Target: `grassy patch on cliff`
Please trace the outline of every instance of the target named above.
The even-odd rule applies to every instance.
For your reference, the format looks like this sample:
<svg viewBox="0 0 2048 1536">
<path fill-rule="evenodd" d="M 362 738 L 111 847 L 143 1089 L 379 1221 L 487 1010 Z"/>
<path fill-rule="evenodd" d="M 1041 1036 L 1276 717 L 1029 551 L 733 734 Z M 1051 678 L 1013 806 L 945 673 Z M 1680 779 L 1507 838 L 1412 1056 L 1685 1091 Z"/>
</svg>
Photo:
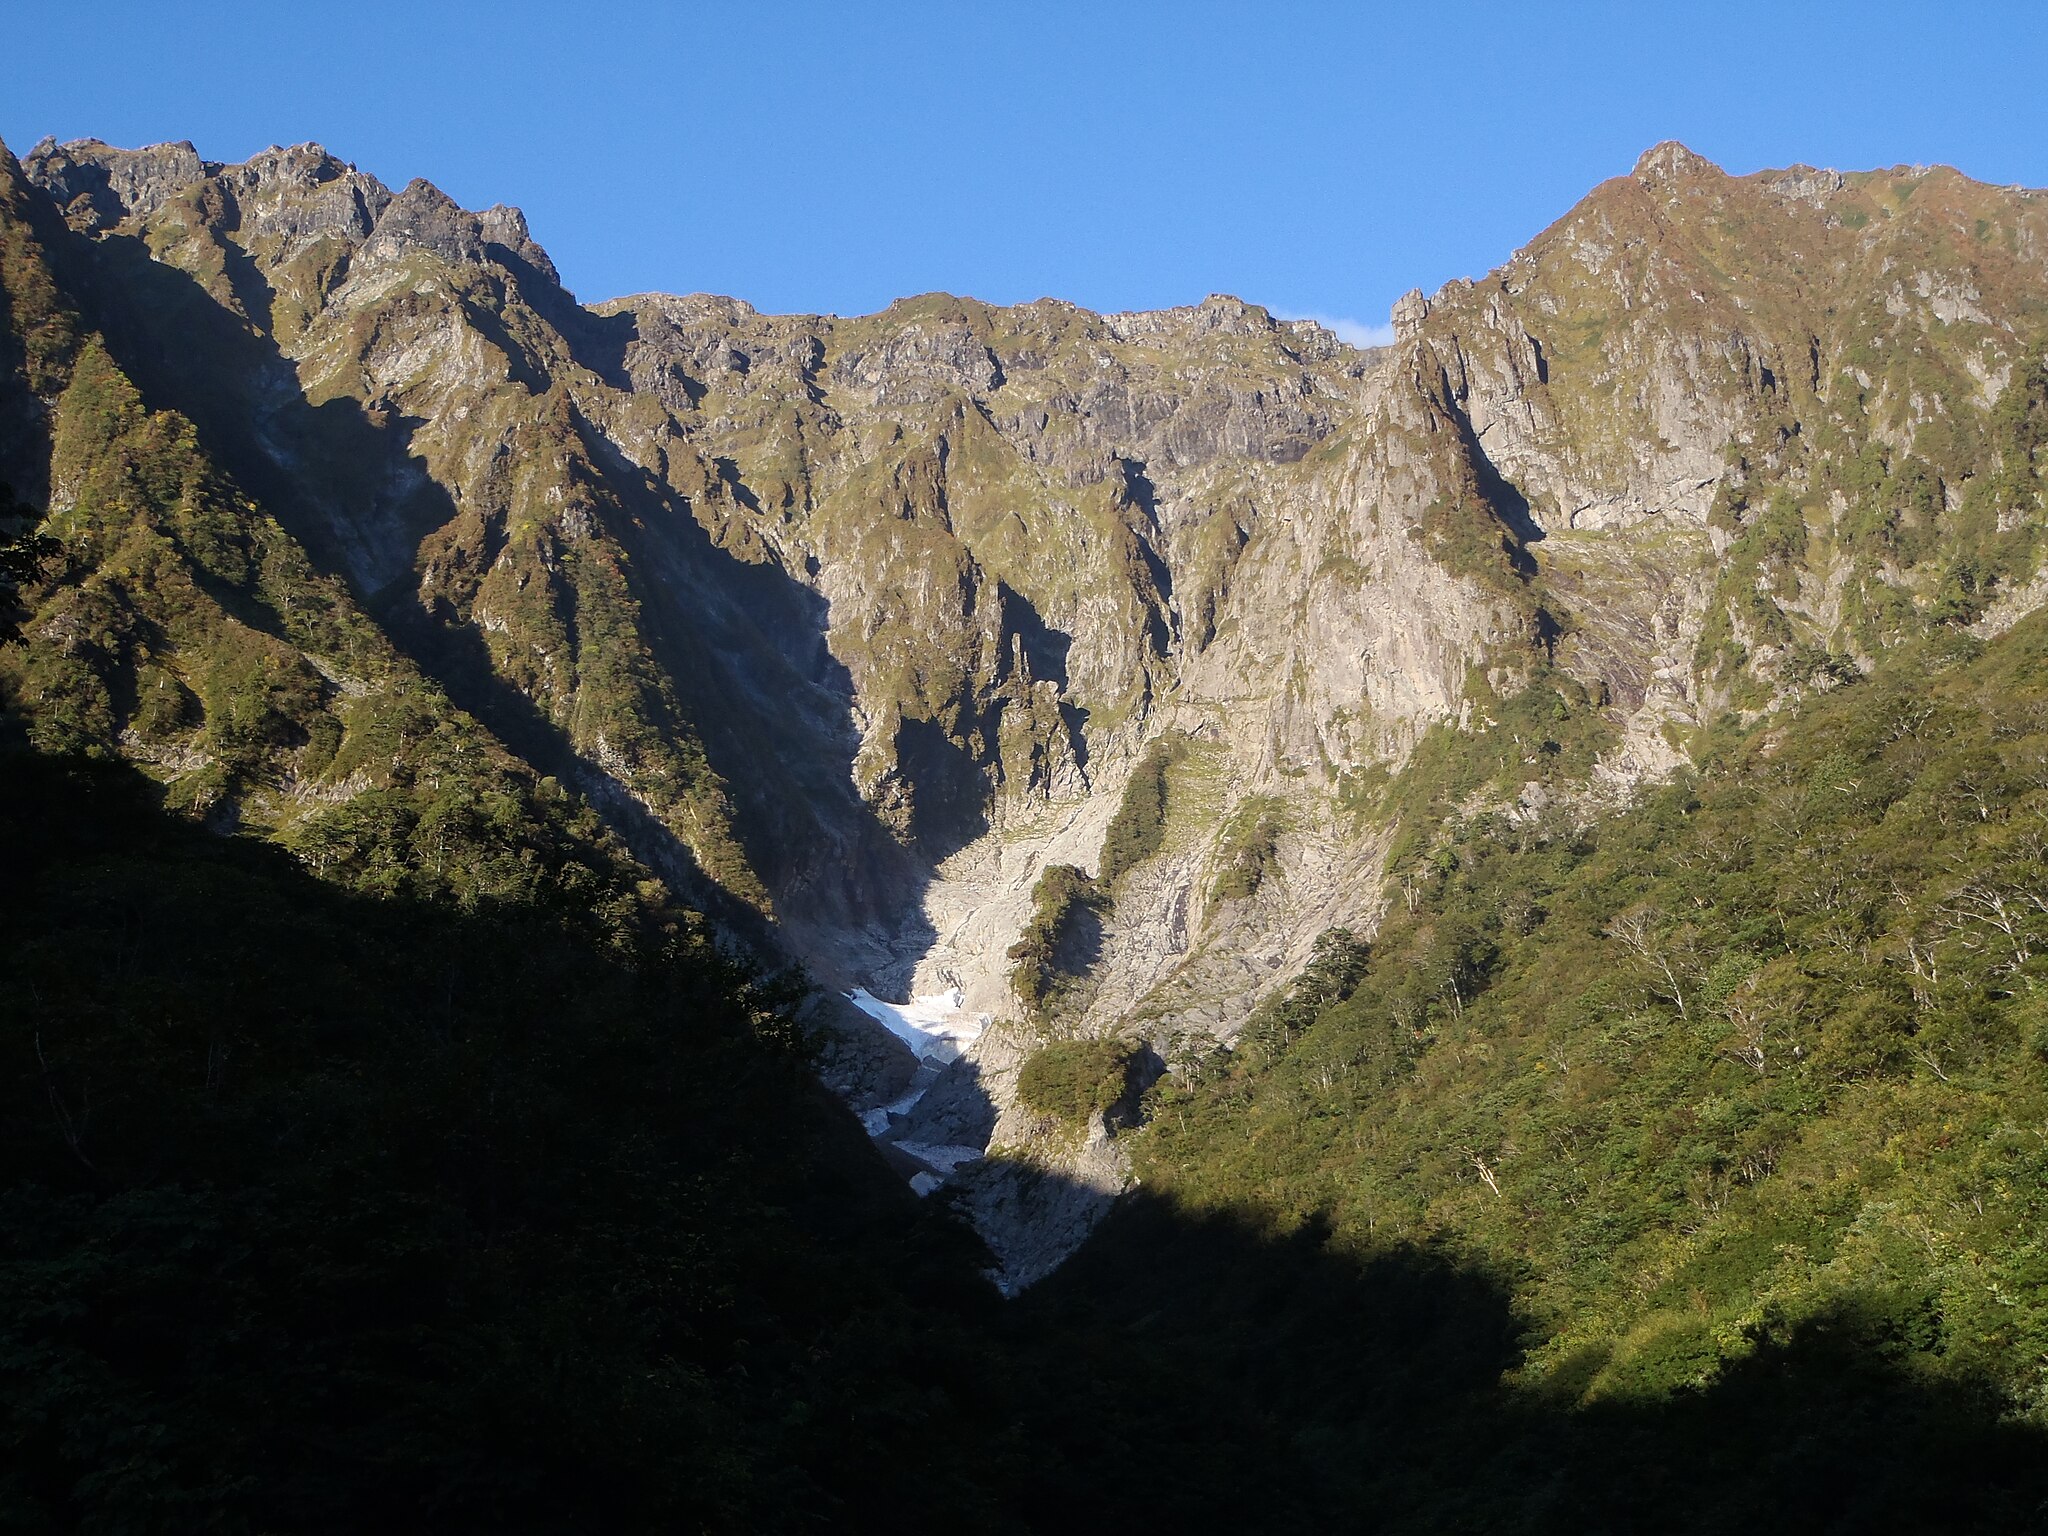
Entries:
<svg viewBox="0 0 2048 1536">
<path fill-rule="evenodd" d="M 1212 898 L 1221 901 L 1242 900 L 1254 895 L 1277 868 L 1278 840 L 1286 825 L 1284 802 L 1274 795 L 1251 796 L 1234 811 L 1224 826 L 1214 862 L 1216 872 L 1211 889 Z"/>
<path fill-rule="evenodd" d="M 1184 743 L 1177 737 L 1156 739 L 1147 749 L 1127 781 L 1117 810 L 1105 830 L 1099 861 L 1099 881 L 1105 886 L 1113 886 L 1123 875 L 1157 853 L 1164 847 L 1169 813 L 1169 770 L 1184 753 Z"/>
<path fill-rule="evenodd" d="M 1033 912 L 1008 952 L 1013 987 L 1030 1017 L 1046 1023 L 1092 962 L 1102 913 L 1112 903 L 1109 894 L 1075 865 L 1047 865 L 1033 889 Z"/>
<path fill-rule="evenodd" d="M 1069 1127 L 1080 1127 L 1117 1105 L 1128 1095 L 1135 1050 L 1129 1043 L 1111 1039 L 1055 1040 L 1039 1047 L 1025 1062 L 1018 1076 L 1017 1090 L 1020 1101 L 1033 1112 Z"/>
</svg>

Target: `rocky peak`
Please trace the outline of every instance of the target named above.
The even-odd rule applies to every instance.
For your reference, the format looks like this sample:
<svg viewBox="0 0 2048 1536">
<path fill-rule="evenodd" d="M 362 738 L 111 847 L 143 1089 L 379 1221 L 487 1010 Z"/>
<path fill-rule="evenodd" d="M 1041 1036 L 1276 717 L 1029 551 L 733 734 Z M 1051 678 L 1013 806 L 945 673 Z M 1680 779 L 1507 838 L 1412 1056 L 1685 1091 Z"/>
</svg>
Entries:
<svg viewBox="0 0 2048 1536">
<path fill-rule="evenodd" d="M 250 190 L 310 189 L 348 175 L 364 176 L 316 143 L 309 142 L 287 147 L 273 146 L 240 164 L 223 168 L 223 179 Z M 363 176 L 364 180 L 374 182 L 374 178 Z"/>
<path fill-rule="evenodd" d="M 269 149 L 240 164 L 219 168 L 216 178 L 233 196 L 242 237 L 272 234 L 296 248 L 296 243 L 330 237 L 358 243 L 367 238 L 394 196 L 380 180 L 339 159 L 317 144 L 309 143 Z"/>
<path fill-rule="evenodd" d="M 1247 303 L 1231 295 L 1219 294 L 1208 295 L 1196 309 L 1207 330 L 1226 330 L 1253 335 L 1272 331 L 1276 324 L 1269 312 L 1261 306 Z"/>
<path fill-rule="evenodd" d="M 656 313 L 670 323 L 682 327 L 705 325 L 733 326 L 757 318 L 760 312 L 747 301 L 727 296 L 702 293 L 675 295 L 655 292 L 629 295 L 595 306 L 600 313 L 630 311 L 640 314 Z"/>
<path fill-rule="evenodd" d="M 1786 201 L 1802 203 L 1818 208 L 1845 187 L 1845 177 L 1838 171 L 1796 165 L 1781 171 L 1765 173 L 1759 181 L 1766 191 Z"/>
<path fill-rule="evenodd" d="M 286 147 L 274 146 L 236 165 L 204 161 L 189 142 L 169 143 L 126 151 L 89 138 L 60 145 L 46 138 L 23 162 L 27 175 L 47 192 L 73 227 L 94 235 L 129 220 L 147 220 L 188 188 L 210 179 L 229 195 L 236 211 L 228 218 L 244 239 L 256 234 L 279 235 L 289 242 L 333 236 L 364 244 L 367 255 L 399 256 L 408 248 L 425 248 L 458 265 L 494 260 L 494 246 L 556 286 L 560 278 L 546 252 L 533 240 L 521 210 L 500 204 L 478 213 L 467 211 L 433 184 L 417 178 L 395 196 L 382 182 L 312 142 Z"/>
<path fill-rule="evenodd" d="M 1655 145 L 1640 156 L 1630 174 L 1632 178 L 1648 186 L 1669 191 L 1677 190 L 1689 183 L 1725 177 L 1721 168 L 1676 140 L 1668 140 Z"/>
<path fill-rule="evenodd" d="M 1221 335 L 1263 336 L 1275 332 L 1277 323 L 1266 309 L 1225 294 L 1211 294 L 1198 305 L 1106 314 L 1100 318 L 1113 337 L 1120 341 L 1171 337 L 1185 341 L 1201 337 Z"/>
<path fill-rule="evenodd" d="M 373 256 L 397 256 L 412 248 L 427 249 L 456 265 L 482 262 L 484 238 L 481 221 L 430 182 L 416 177 L 392 199 L 377 223 L 366 252 Z"/>
<path fill-rule="evenodd" d="M 47 138 L 32 149 L 24 166 L 31 178 L 50 193 L 70 223 L 94 233 L 133 217 L 147 217 L 184 189 L 205 177 L 212 168 L 189 142 L 159 144 L 133 150 L 118 149 L 92 138 L 60 144 Z"/>
<path fill-rule="evenodd" d="M 552 281 L 559 283 L 559 274 L 544 250 L 533 240 L 522 210 L 516 207 L 499 203 L 485 209 L 478 215 L 481 231 L 485 240 L 513 251 Z"/>
<path fill-rule="evenodd" d="M 1004 377 L 1001 364 L 977 330 L 974 313 L 944 295 L 932 295 L 894 305 L 881 318 L 888 322 L 903 313 L 904 321 L 871 345 L 857 345 L 842 356 L 831 371 L 835 382 L 872 393 L 879 404 L 891 407 L 929 403 L 950 389 L 978 396 L 1000 386 Z"/>
<path fill-rule="evenodd" d="M 1418 287 L 1402 295 L 1393 306 L 1390 316 L 1397 340 L 1405 341 L 1418 334 L 1431 309 L 1430 302 Z"/>
</svg>

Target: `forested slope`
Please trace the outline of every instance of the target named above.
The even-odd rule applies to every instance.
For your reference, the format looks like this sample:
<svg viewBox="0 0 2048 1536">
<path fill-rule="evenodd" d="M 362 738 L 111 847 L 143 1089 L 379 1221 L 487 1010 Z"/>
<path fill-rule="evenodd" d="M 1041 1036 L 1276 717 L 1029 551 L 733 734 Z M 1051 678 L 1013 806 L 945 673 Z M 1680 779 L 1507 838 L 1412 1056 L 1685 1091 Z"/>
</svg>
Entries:
<svg viewBox="0 0 2048 1536">
<path fill-rule="evenodd" d="M 1438 849 L 1436 877 L 1364 957 L 1338 942 L 1236 1059 L 1155 1088 L 1139 1154 L 1149 1182 L 1069 1265 L 1015 1304 L 995 1300 L 970 1239 L 908 1196 L 805 1077 L 775 998 L 702 946 L 672 911 L 614 927 L 536 905 L 348 895 L 269 849 L 167 818 L 130 770 L 8 753 L 0 815 L 12 859 L 0 918 L 12 1052 L 5 1081 L 1 1496 L 14 1529 L 560 1529 L 565 1523 L 755 1531 L 941 1518 L 971 1529 L 1057 1529 L 1078 1517 L 1283 1530 L 1322 1520 L 1389 1530 L 2023 1529 L 2048 1491 L 2038 1426 L 2041 1059 L 2028 960 L 1986 941 L 1969 893 L 2023 879 L 2043 636 L 2022 631 L 1975 660 L 1945 661 L 1916 735 L 1889 736 L 1881 691 L 1831 700 L 1769 738 L 1726 744 L 1727 773 L 1592 829 L 1463 828 Z M 1864 872 L 1862 955 L 1842 948 L 1800 873 L 1835 851 Z M 1922 1009 L 1885 957 L 1924 923 L 1939 974 Z M 2018 766 L 2005 778 L 1951 771 L 2003 722 Z M 1650 908 L 1673 915 L 1634 950 L 1608 933 Z M 1773 807 L 1800 832 L 1740 831 Z"/>
<path fill-rule="evenodd" d="M 1868 1413 L 1874 1371 L 1919 1395 L 2038 1426 L 2048 1394 L 2048 860 L 2048 623 L 2037 617 L 1989 644 L 1957 631 L 1888 654 L 1875 673 L 1708 742 L 1695 769 L 1611 819 L 1484 811 L 1445 822 L 1427 839 L 1372 945 L 1327 935 L 1318 963 L 1254 1020 L 1236 1049 L 1162 1078 L 1133 1152 L 1149 1194 L 1177 1214 L 1113 1221 L 1092 1264 L 1171 1264 L 1176 1224 L 1233 1221 L 1369 1272 L 1422 1252 L 1491 1286 L 1507 1397 L 1615 1422 L 1639 1410 L 1703 1438 L 1670 1451 L 1712 1459 L 1730 1432 L 1712 1404 L 1745 1402 L 1775 1375 L 1795 1370 L 1814 1395 L 1804 1420 Z M 1301 1410 L 1360 1458 L 1374 1458 L 1345 1410 Z M 1922 1519 L 1939 1526 L 1953 1477 L 1929 1465 Z M 1465 1446 L 1479 1484 L 1512 1476 L 1501 1451 Z M 1867 1423 L 1892 1457 L 1923 1454 Z M 1165 1286 L 1182 1299 L 1208 1282 L 1181 1275 Z M 1867 1504 L 1860 1519 L 1904 1518 Z"/>
<path fill-rule="evenodd" d="M 0 751 L 0 1008 L 7 1020 L 0 1109 L 0 1524 L 17 1531 L 783 1528 L 885 1507 L 986 1508 L 964 1476 L 921 1461 L 934 1436 L 975 1433 L 973 1396 L 938 1411 L 953 1359 L 930 1346 L 920 1304 L 974 1319 L 992 1308 L 972 1239 L 917 1202 L 807 1072 L 783 992 L 722 957 L 678 910 L 656 903 L 618 917 L 536 901 L 352 896 L 277 850 L 200 831 L 152 806 L 148 783 L 128 769 L 44 758 Z"/>
</svg>

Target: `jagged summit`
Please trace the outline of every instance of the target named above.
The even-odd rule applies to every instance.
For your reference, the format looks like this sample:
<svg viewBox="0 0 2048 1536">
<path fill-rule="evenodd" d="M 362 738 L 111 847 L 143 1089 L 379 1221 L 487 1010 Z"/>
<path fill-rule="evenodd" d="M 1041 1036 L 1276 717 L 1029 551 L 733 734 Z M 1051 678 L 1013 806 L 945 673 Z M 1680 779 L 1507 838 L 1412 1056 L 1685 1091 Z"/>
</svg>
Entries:
<svg viewBox="0 0 2048 1536">
<path fill-rule="evenodd" d="M 22 161 L 26 173 L 52 195 L 73 223 L 96 234 L 129 220 L 148 220 L 189 187 L 211 180 L 258 205 L 258 210 L 280 198 L 335 187 L 324 212 L 296 209 L 289 235 L 343 234 L 355 240 L 376 234 L 387 250 L 418 245 L 459 263 L 479 260 L 485 244 L 501 244 L 556 284 L 561 280 L 545 250 L 534 241 L 522 210 L 504 203 L 471 212 L 426 178 L 415 178 L 397 191 L 315 142 L 271 147 L 240 162 L 206 161 L 188 141 L 122 149 L 92 137 L 61 143 L 47 136 Z M 927 318 L 937 308 L 980 314 L 1072 314 L 1138 333 L 1225 329 L 1251 333 L 1287 328 L 1305 335 L 1320 329 L 1313 322 L 1276 320 L 1264 307 L 1218 292 L 1196 304 L 1101 315 L 1053 296 L 1013 306 L 938 291 L 895 299 L 877 315 Z M 750 315 L 758 312 L 742 298 L 651 291 L 605 301 L 598 307 L 613 313 L 648 306 L 722 306 Z M 820 321 L 859 317 L 806 315 L 789 317 Z M 1330 346 L 1350 350 L 1332 335 Z"/>
<path fill-rule="evenodd" d="M 219 168 L 203 161 L 190 142 L 165 143 L 134 150 L 119 149 L 93 138 L 60 145 L 47 138 L 32 150 L 23 165 L 31 177 L 48 189 L 68 216 L 96 230 L 112 226 L 135 212 L 153 212 L 178 192 Z"/>
<path fill-rule="evenodd" d="M 329 236 L 360 240 L 377 234 L 389 247 L 424 246 L 455 262 L 479 261 L 486 246 L 497 243 L 554 284 L 560 279 L 546 253 L 533 241 L 522 211 L 502 204 L 471 213 L 425 178 L 415 178 L 398 192 L 314 142 L 269 148 L 240 163 L 205 161 L 188 141 L 127 150 L 91 138 L 60 144 L 46 138 L 32 150 L 23 165 L 28 175 L 48 191 L 74 226 L 96 233 L 130 221 L 146 221 L 196 186 L 209 182 L 230 195 L 251 236 L 266 232 L 297 242 Z"/>
<path fill-rule="evenodd" d="M 1676 140 L 1665 140 L 1643 152 L 1630 173 L 1635 179 L 1652 183 L 1674 183 L 1691 179 L 1726 176 L 1725 172 L 1717 165 Z"/>
</svg>

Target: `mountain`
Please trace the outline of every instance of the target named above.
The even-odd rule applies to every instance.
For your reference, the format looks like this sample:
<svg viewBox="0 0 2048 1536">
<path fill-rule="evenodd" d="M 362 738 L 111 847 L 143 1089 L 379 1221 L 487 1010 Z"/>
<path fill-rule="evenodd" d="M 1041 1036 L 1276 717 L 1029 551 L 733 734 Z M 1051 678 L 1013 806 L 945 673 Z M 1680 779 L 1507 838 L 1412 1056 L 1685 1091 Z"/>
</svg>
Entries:
<svg viewBox="0 0 2048 1536">
<path fill-rule="evenodd" d="M 1013 1077 L 1044 1029 L 1225 1039 L 1328 926 L 1369 926 L 1386 900 L 1392 783 L 1431 730 L 1559 712 L 1558 741 L 1494 775 L 1500 793 L 1614 796 L 1679 764 L 1696 729 L 1858 666 L 1941 611 L 2014 613 L 2031 602 L 2032 526 L 2007 527 L 1997 433 L 2036 385 L 2041 202 L 1940 171 L 1724 175 L 1675 144 L 1656 148 L 1489 277 L 1397 306 L 1398 345 L 1374 355 L 1226 298 L 1163 314 L 1098 316 L 1052 301 L 1007 310 L 934 294 L 861 319 L 761 316 L 736 300 L 650 296 L 579 306 L 513 209 L 465 213 L 423 181 L 396 193 L 312 145 L 216 166 L 183 145 L 129 151 L 44 143 L 10 179 L 10 238 L 54 314 L 16 322 L 33 367 L 5 473 L 72 527 L 105 515 L 82 473 L 136 408 L 170 413 L 222 497 L 258 506 L 303 568 L 384 633 L 383 646 L 525 763 L 595 805 L 648 865 L 698 904 L 775 920 L 776 944 L 811 967 L 837 1024 L 830 1078 L 870 1115 L 933 1074 L 836 999 L 960 993 L 960 1013 L 993 1030 L 888 1137 L 923 1147 L 1044 1149 Z M 45 738 L 116 744 L 159 763 L 178 796 L 307 844 L 361 819 L 355 753 L 323 751 L 350 697 L 382 697 L 337 638 L 288 634 L 312 749 L 285 747 L 257 774 L 212 749 L 221 702 L 133 715 L 142 661 L 127 640 L 63 685 L 109 701 L 45 712 Z M 1159 743 L 1172 744 L 1165 837 L 1122 878 L 1051 1018 L 1025 1028 L 1011 960 L 1044 868 L 1094 865 L 1127 781 Z M 165 691 L 195 692 L 183 642 L 152 668 Z M 104 593 L 136 622 L 163 627 L 139 593 Z M 1122 1162 L 1098 1144 L 1091 1176 L 1114 1188 Z"/>
<path fill-rule="evenodd" d="M 602 997 L 617 967 L 684 966 L 715 1036 L 748 1053 L 803 1049 L 870 1138 L 764 1064 L 748 1133 L 801 1146 L 790 1171 L 921 1232 L 964 1214 L 990 1251 L 933 1260 L 947 1277 L 987 1266 L 1029 1322 L 992 1325 L 963 1300 L 930 1325 L 956 1365 L 1014 1326 L 1004 1369 L 1044 1374 L 1021 1441 L 976 1421 L 987 1482 L 945 1494 L 1020 1509 L 1005 1457 L 1050 1455 L 1046 1415 L 1075 1415 L 1065 1473 L 1118 1509 L 1111 1420 L 1071 1362 L 1105 1357 L 1155 1392 L 1139 1422 L 1190 1445 L 1220 1434 L 1266 1448 L 1260 1509 L 1383 1508 L 1502 1529 L 1518 1456 L 1585 1466 L 1655 1431 L 1598 1415 L 1705 1392 L 1701 1436 L 1774 1359 L 1847 1404 L 1889 1403 L 2004 1468 L 2014 1448 L 1978 1422 L 2039 1401 L 2032 1125 L 2039 1122 L 2038 608 L 2048 390 L 2048 196 L 1926 168 L 1728 176 L 1675 143 L 1657 146 L 1486 277 L 1398 303 L 1393 346 L 1367 352 L 1230 298 L 1144 315 L 922 295 L 869 317 L 772 316 L 704 294 L 578 303 L 512 208 L 465 212 L 424 181 L 396 192 L 314 145 L 217 165 L 184 144 L 125 151 L 89 140 L 0 158 L 0 473 L 60 545 L 0 660 L 0 690 L 33 751 L 141 775 L 173 818 L 266 850 L 283 911 L 342 898 L 438 914 L 440 942 L 499 953 L 501 922 L 559 929 Z M 1268 1369 L 1228 1342 L 1209 1377 L 1186 1365 L 1224 1296 L 1295 1294 L 1271 1359 L 1305 1363 L 1342 1297 L 1414 1298 L 1471 1371 L 1439 1389 L 1377 1342 L 1332 1356 L 1405 1387 L 1374 1403 L 1333 1386 L 1321 1407 L 1278 1378 L 1226 1413 L 1230 1372 Z M 1390 1485 L 1367 1444 L 1414 1389 L 1410 1450 L 1428 1461 L 1468 1414 L 1498 1440 L 1466 1508 Z M 735 1224 L 834 1254 L 877 1295 L 898 1294 L 875 1248 L 777 1200 Z M 840 1458 L 902 1455 L 896 1430 L 796 1452 L 745 1429 L 748 1467 L 793 1454 L 849 1499 Z M 815 987 L 767 1008 L 734 954 L 803 965 Z M 510 1000 L 496 990 L 464 1007 L 479 1063 Z M 1877 1350 L 1883 1382 L 1839 1373 L 1819 1336 Z M 206 841 L 152 820 L 148 837 L 204 864 Z M 44 1064 L 19 1084 L 39 1117 L 60 1089 Z M 837 1381 L 902 1385 L 896 1355 Z M 269 1001 L 243 1017 L 244 1051 L 276 1026 Z M 1867 1472 L 1853 1421 L 1827 1455 Z M 774 1328 L 832 1330 L 786 1298 Z M 929 1402 L 986 1404 L 951 1376 Z M 61 816 L 77 784 L 33 779 Z M 72 1000 L 81 1019 L 147 1005 Z M 718 1166 L 701 1138 L 677 1166 Z"/>
</svg>

